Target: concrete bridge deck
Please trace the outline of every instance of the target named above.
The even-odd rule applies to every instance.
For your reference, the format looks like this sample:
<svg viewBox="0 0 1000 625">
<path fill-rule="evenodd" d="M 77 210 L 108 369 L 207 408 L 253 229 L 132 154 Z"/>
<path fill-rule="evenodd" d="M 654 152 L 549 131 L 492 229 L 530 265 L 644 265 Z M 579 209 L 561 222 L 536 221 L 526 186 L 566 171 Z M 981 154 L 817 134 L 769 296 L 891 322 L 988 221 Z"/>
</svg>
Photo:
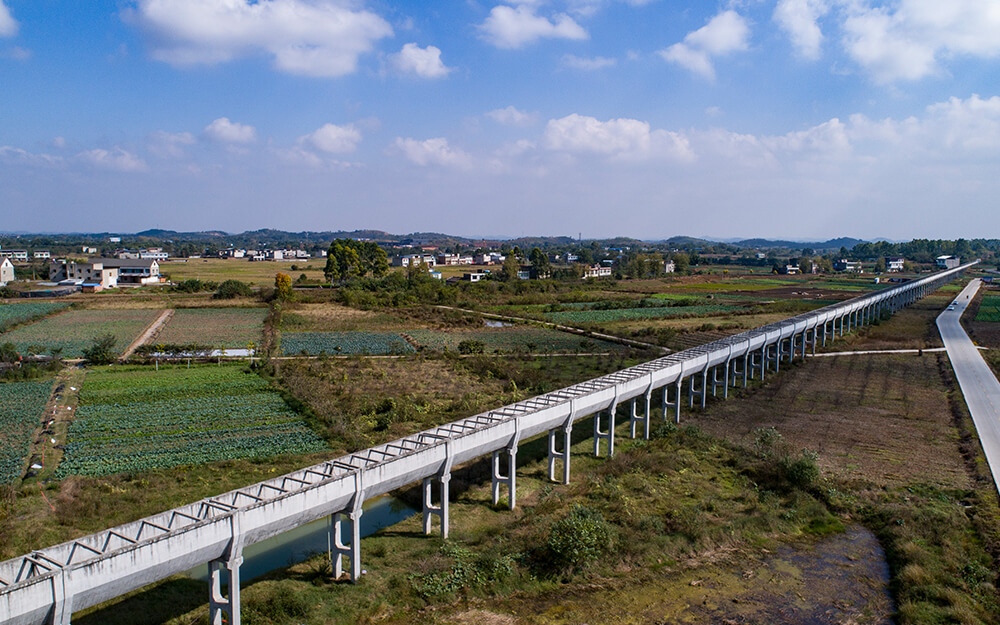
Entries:
<svg viewBox="0 0 1000 625">
<path fill-rule="evenodd" d="M 550 478 L 570 482 L 569 440 L 574 422 L 594 415 L 594 451 L 614 454 L 614 431 L 619 405 L 626 405 L 633 432 L 648 436 L 655 391 L 662 405 L 664 417 L 672 413 L 679 422 L 686 383 L 688 405 L 705 404 L 708 393 L 728 395 L 728 389 L 770 371 L 839 335 L 906 306 L 960 274 L 970 263 L 752 330 L 454 422 L 62 544 L 0 563 L 0 622 L 12 625 L 69 624 L 72 613 L 108 600 L 209 561 L 212 577 L 210 596 L 211 623 L 222 623 L 224 613 L 230 625 L 240 623 L 239 574 L 243 548 L 319 518 L 330 517 L 332 552 L 337 576 L 345 567 L 355 580 L 360 572 L 359 521 L 364 500 L 422 480 L 424 491 L 424 529 L 428 534 L 435 519 L 445 537 L 448 530 L 448 484 L 452 467 L 493 453 L 493 492 L 495 504 L 505 490 L 509 507 L 516 505 L 516 451 L 520 441 L 548 432 Z M 345 522 L 351 525 L 353 539 L 348 545 L 340 542 L 340 525 Z M 229 594 L 222 593 L 225 580 Z"/>
</svg>

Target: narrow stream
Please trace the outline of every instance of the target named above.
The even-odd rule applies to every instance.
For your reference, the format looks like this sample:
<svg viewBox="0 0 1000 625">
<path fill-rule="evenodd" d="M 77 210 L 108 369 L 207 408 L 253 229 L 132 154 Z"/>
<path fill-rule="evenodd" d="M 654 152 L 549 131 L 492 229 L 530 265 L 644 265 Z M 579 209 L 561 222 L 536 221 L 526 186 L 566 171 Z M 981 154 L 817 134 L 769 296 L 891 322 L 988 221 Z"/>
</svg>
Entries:
<svg viewBox="0 0 1000 625">
<path fill-rule="evenodd" d="M 244 560 L 240 570 L 242 582 L 246 582 L 274 570 L 304 561 L 315 554 L 328 552 L 328 535 L 329 519 L 323 518 L 245 548 L 243 554 Z M 393 525 L 418 512 L 398 499 L 386 495 L 366 501 L 363 506 L 364 511 L 360 523 L 361 537 L 368 536 L 383 528 Z M 187 575 L 195 579 L 209 581 L 208 563 L 187 571 Z M 342 537 L 345 544 L 350 543 L 349 525 L 344 523 Z"/>
</svg>

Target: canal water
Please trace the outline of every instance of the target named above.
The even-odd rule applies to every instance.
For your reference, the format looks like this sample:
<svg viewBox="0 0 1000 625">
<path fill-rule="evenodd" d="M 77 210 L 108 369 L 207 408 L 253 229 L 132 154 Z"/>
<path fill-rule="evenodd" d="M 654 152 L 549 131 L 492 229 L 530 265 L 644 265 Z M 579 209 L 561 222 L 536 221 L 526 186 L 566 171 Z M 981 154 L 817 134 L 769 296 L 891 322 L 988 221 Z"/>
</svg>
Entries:
<svg viewBox="0 0 1000 625">
<path fill-rule="evenodd" d="M 245 548 L 243 552 L 244 561 L 240 568 L 241 580 L 245 582 L 277 569 L 301 562 L 317 554 L 328 552 L 328 518 L 323 518 Z M 385 527 L 393 525 L 419 512 L 399 500 L 388 496 L 382 496 L 365 502 L 360 522 L 361 537 L 370 535 Z M 188 576 L 203 581 L 209 581 L 208 563 L 187 571 Z M 342 526 L 342 539 L 345 544 L 349 544 L 351 540 L 349 525 L 345 522 Z"/>
</svg>

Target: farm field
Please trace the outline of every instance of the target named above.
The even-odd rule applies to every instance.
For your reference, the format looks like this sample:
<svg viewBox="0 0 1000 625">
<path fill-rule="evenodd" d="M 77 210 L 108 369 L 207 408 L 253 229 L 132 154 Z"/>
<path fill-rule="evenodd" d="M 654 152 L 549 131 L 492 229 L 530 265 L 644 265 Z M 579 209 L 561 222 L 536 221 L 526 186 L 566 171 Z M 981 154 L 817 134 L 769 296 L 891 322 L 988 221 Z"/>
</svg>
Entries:
<svg viewBox="0 0 1000 625">
<path fill-rule="evenodd" d="M 984 294 L 981 299 L 978 311 L 974 320 L 978 322 L 1000 322 L 1000 295 L 996 294 Z"/>
<path fill-rule="evenodd" d="M 135 310 L 72 310 L 46 318 L 27 326 L 20 327 L 0 335 L 0 343 L 9 342 L 14 343 L 20 352 L 30 352 L 51 353 L 56 350 L 61 350 L 61 356 L 67 358 L 81 357 L 83 350 L 90 345 L 94 337 L 109 333 L 117 337 L 116 348 L 119 354 L 151 323 L 158 317 L 161 311 L 152 309 Z"/>
<path fill-rule="evenodd" d="M 598 323 L 623 320 L 646 319 L 655 319 L 667 317 L 694 316 L 730 313 L 741 309 L 741 306 L 721 305 L 709 305 L 652 307 L 600 310 L 585 310 L 544 313 L 543 315 L 547 320 L 559 323 Z"/>
<path fill-rule="evenodd" d="M 263 379 L 236 366 L 201 365 L 193 367 L 161 367 L 159 371 L 136 367 L 88 371 L 80 395 L 80 406 L 69 429 L 65 453 L 56 473 L 58 480 L 73 475 L 96 476 L 126 472 L 134 473 L 156 469 L 226 460 L 318 452 L 326 449 L 326 445 Z"/>
<path fill-rule="evenodd" d="M 4 433 L 0 439 L 0 485 L 14 484 L 21 476 L 21 469 L 30 447 L 33 433 L 38 425 L 52 389 L 52 382 L 11 382 L 0 384 L 0 432 Z"/>
<path fill-rule="evenodd" d="M 322 258 L 252 262 L 245 259 L 189 259 L 185 261 L 169 261 L 162 264 L 160 269 L 162 274 L 167 274 L 174 283 L 189 279 L 198 279 L 203 281 L 222 282 L 228 279 L 236 279 L 258 287 L 273 286 L 276 272 L 290 275 L 294 282 L 303 272 L 309 280 L 322 280 L 326 261 Z M 291 265 L 295 265 L 296 269 L 292 270 Z"/>
<path fill-rule="evenodd" d="M 198 344 L 224 348 L 245 348 L 249 343 L 260 344 L 263 324 L 268 309 L 260 308 L 229 308 L 225 309 L 177 309 L 164 328 L 158 333 L 153 342 L 157 344 Z"/>
<path fill-rule="evenodd" d="M 405 333 L 409 338 L 418 344 L 432 350 L 441 351 L 457 351 L 462 341 L 477 341 L 482 343 L 486 352 L 529 352 L 533 353 L 552 352 L 594 352 L 623 351 L 623 347 L 617 344 L 544 328 L 515 326 L 466 330 L 412 330 Z"/>
<path fill-rule="evenodd" d="M 296 303 L 287 307 L 282 316 L 282 330 L 286 332 L 318 332 L 373 331 L 392 332 L 414 327 L 414 323 L 386 313 L 355 309 L 335 303 Z"/>
<path fill-rule="evenodd" d="M 18 303 L 0 304 L 0 332 L 4 331 L 11 326 L 64 309 L 69 305 L 65 303 L 45 302 L 28 302 L 24 303 Z"/>
<path fill-rule="evenodd" d="M 283 333 L 281 339 L 281 349 L 284 356 L 304 355 L 363 355 L 386 355 L 411 353 L 416 350 L 400 335 L 395 333 L 354 331 L 356 332 L 311 332 Z"/>
</svg>

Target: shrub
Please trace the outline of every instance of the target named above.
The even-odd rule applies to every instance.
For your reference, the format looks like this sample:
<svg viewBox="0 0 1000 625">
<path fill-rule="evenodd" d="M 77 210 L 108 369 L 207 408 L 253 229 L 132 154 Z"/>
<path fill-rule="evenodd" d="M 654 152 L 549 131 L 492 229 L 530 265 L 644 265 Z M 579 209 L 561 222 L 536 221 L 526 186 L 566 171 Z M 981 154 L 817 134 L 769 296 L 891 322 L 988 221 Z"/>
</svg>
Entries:
<svg viewBox="0 0 1000 625">
<path fill-rule="evenodd" d="M 213 295 L 213 299 L 232 299 L 238 297 L 252 297 L 253 291 L 250 286 L 243 282 L 234 279 L 230 279 L 221 283 L 216 291 Z"/>
<path fill-rule="evenodd" d="M 485 345 L 483 342 L 475 340 L 463 340 L 458 345 L 458 351 L 462 354 L 482 354 L 485 350 Z"/>
<path fill-rule="evenodd" d="M 581 567 L 596 559 L 609 548 L 612 535 L 611 527 L 600 512 L 579 504 L 570 511 L 569 515 L 553 524 L 550 530 L 546 545 L 552 564 L 561 567 Z"/>
<path fill-rule="evenodd" d="M 115 348 L 117 341 L 116 337 L 112 334 L 108 333 L 93 338 L 91 346 L 83 350 L 83 356 L 86 361 L 91 364 L 109 364 L 115 360 L 117 353 Z"/>
</svg>

